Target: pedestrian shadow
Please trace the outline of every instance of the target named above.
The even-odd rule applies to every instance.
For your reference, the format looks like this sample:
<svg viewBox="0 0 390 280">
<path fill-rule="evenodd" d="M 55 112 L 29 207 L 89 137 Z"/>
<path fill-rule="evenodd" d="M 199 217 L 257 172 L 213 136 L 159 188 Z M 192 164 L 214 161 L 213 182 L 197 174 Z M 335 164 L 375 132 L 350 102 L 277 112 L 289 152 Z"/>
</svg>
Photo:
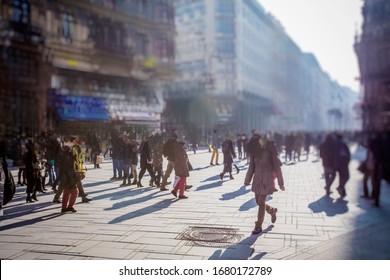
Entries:
<svg viewBox="0 0 390 280">
<path fill-rule="evenodd" d="M 253 198 L 251 199 L 243 204 L 243 205 L 240 206 L 239 211 L 247 211 L 251 209 L 252 208 L 258 207 L 257 206 L 256 200 L 257 199 Z M 272 200 L 272 195 L 267 195 L 266 198 L 266 202 Z"/>
<path fill-rule="evenodd" d="M 61 216 L 62 215 L 59 211 L 59 213 L 54 213 L 39 217 L 25 220 L 3 226 L 0 226 L 0 231 L 18 228 L 21 227 L 23 227 L 35 224 L 45 221 L 45 222 L 51 219 Z M 2 219 L 3 221 L 3 216 Z"/>
<path fill-rule="evenodd" d="M 112 200 L 116 200 L 124 198 L 124 197 L 133 196 L 144 193 L 145 192 L 151 191 L 154 189 L 138 188 L 132 188 L 117 186 L 119 187 L 112 188 L 108 190 L 120 189 L 122 189 L 118 191 L 113 193 L 111 192 L 94 197 L 93 196 L 93 200 L 97 200 L 106 199 L 108 198 Z M 97 192 L 91 192 L 91 194 L 105 192 L 109 189 L 105 190 L 95 191 Z"/>
<path fill-rule="evenodd" d="M 107 180 L 103 181 L 102 181 L 90 183 L 86 183 L 84 184 L 83 182 L 83 188 L 88 188 L 97 186 L 107 184 L 113 181 Z"/>
<path fill-rule="evenodd" d="M 220 181 L 218 181 L 211 183 L 199 186 L 195 191 L 201 191 L 211 189 L 219 186 L 223 186 L 222 185 L 223 182 L 219 180 Z"/>
<path fill-rule="evenodd" d="M 259 234 L 255 235 L 251 235 L 238 243 L 232 245 L 225 249 L 219 249 L 214 252 L 209 258 L 209 260 L 250 260 L 248 259 L 254 260 L 258 260 L 265 256 L 268 253 L 264 252 L 258 254 L 252 258 L 251 258 L 255 251 L 252 247 L 253 245 L 260 236 L 273 230 L 274 225 L 270 225 L 264 230 Z"/>
<path fill-rule="evenodd" d="M 178 200 L 172 199 L 165 199 L 147 207 L 139 209 L 136 210 L 120 216 L 108 222 L 108 224 L 116 224 L 137 217 L 139 217 L 163 210 L 163 209 L 167 208 L 173 203 Z"/>
<path fill-rule="evenodd" d="M 42 212 L 52 210 L 58 207 L 54 207 L 55 206 L 56 205 L 50 202 L 38 203 L 40 202 L 35 202 L 33 203 L 28 203 L 22 204 L 15 206 L 15 205 L 7 207 L 4 208 L 4 214 L 1 218 L 2 221 L 16 218 L 24 216 L 29 214 Z M 49 206 L 53 206 L 52 208 L 42 209 Z"/>
<path fill-rule="evenodd" d="M 202 181 L 201 182 L 215 181 L 219 179 L 220 179 L 218 174 L 216 175 L 215 175 L 206 179 L 205 179 Z"/>
<path fill-rule="evenodd" d="M 320 198 L 320 199 L 309 204 L 308 207 L 315 213 L 319 213 L 323 212 L 328 216 L 333 216 L 347 213 L 349 209 L 347 205 L 349 201 L 344 200 L 343 198 L 339 198 L 335 200 L 332 198 L 326 195 Z"/>
<path fill-rule="evenodd" d="M 108 211 L 115 210 L 126 207 L 132 205 L 149 201 L 150 199 L 155 198 L 161 197 L 167 195 L 166 193 L 158 195 L 155 195 L 161 192 L 154 192 L 145 196 L 129 200 L 123 201 L 116 203 L 114 203 L 110 208 L 106 208 L 103 210 Z"/>
<path fill-rule="evenodd" d="M 283 164 L 288 166 L 293 165 L 297 164 L 295 163 L 297 162 L 284 162 Z"/>
<path fill-rule="evenodd" d="M 251 190 L 246 188 L 246 186 L 239 187 L 241 188 L 233 192 L 229 193 L 222 194 L 222 197 L 219 199 L 223 201 L 230 200 L 231 200 L 239 196 L 244 195 L 250 192 Z"/>
<path fill-rule="evenodd" d="M 198 171 L 209 168 L 210 167 L 208 164 L 207 166 L 194 168 L 192 171 Z"/>
</svg>

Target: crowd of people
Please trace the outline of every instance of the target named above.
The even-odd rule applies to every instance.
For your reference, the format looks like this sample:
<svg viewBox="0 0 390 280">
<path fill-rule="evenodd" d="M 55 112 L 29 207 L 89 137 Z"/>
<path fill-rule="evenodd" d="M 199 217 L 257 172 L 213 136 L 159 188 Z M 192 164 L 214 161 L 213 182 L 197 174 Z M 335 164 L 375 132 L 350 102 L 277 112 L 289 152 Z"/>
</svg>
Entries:
<svg viewBox="0 0 390 280">
<path fill-rule="evenodd" d="M 16 139 L 8 145 L 2 145 L 2 167 L 6 165 L 5 158 L 11 153 L 15 164 L 19 166 L 17 185 L 26 186 L 26 203 L 32 203 L 38 200 L 37 194 L 46 192 L 49 185 L 55 193 L 52 203 L 62 203 L 61 213 L 76 213 L 74 206 L 78 196 L 84 204 L 91 200 L 83 188 L 82 182 L 86 175 L 86 162 L 93 163 L 94 168 L 99 168 L 103 157 L 111 157 L 113 175 L 109 180 L 120 180 L 123 187 L 133 185 L 140 188 L 144 187 L 142 180 L 147 170 L 149 177 L 148 185 L 167 192 L 170 178 L 173 171 L 175 178 L 171 192 L 173 196 L 179 199 L 187 199 L 185 192 L 193 186 L 186 184 L 192 168 L 187 156 L 187 148 L 193 150 L 195 154 L 198 146 L 193 140 L 188 148 L 183 137 L 179 138 L 175 130 L 168 136 L 158 132 L 152 134 L 132 135 L 114 128 L 110 133 L 109 144 L 104 148 L 98 134 L 88 134 L 84 137 L 74 136 L 61 137 L 53 132 L 43 133 L 35 139 Z M 229 179 L 233 180 L 233 167 L 240 171 L 233 163 L 234 157 L 244 161 L 249 165 L 243 185 L 250 185 L 258 205 L 258 215 L 253 234 L 261 233 L 265 212 L 270 214 L 272 223 L 276 221 L 277 209 L 266 204 L 266 196 L 277 191 L 275 179 L 281 191 L 285 189 L 280 160 L 283 152 L 285 164 L 301 162 L 304 153 L 307 160 L 310 150 L 314 150 L 322 160 L 325 180 L 325 195 L 332 194 L 332 185 L 338 173 L 339 181 L 336 189 L 341 198 L 347 196 L 345 186 L 349 178 L 349 164 L 351 157 L 348 142 L 354 141 L 367 148 L 367 156 L 359 168 L 363 173 L 363 197 L 374 199 L 375 205 L 379 207 L 380 183 L 382 179 L 389 179 L 390 138 L 389 133 L 364 134 L 316 133 L 299 132 L 283 134 L 279 133 L 262 133 L 253 129 L 251 139 L 244 133 L 238 133 L 235 137 L 228 135 L 223 139 L 216 128 L 212 134 L 209 147 L 211 153 L 210 166 L 219 165 L 219 149 L 223 155 L 223 169 L 219 175 L 222 182 L 225 174 L 229 174 Z M 371 177 L 372 192 L 370 194 L 368 181 Z M 167 161 L 164 166 L 164 157 Z"/>
</svg>

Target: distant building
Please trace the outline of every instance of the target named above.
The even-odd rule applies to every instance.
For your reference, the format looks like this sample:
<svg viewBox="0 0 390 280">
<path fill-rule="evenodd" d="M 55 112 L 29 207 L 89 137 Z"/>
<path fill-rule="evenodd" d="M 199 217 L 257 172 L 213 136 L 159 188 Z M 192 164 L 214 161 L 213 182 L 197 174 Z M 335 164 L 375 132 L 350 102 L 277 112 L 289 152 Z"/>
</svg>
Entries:
<svg viewBox="0 0 390 280">
<path fill-rule="evenodd" d="M 0 38 L 0 66 L 7 75 L 0 82 L 6 86 L 1 89 L 1 106 L 7 108 L 2 113 L 7 121 L 2 130 L 11 130 L 16 126 L 19 133 L 35 134 L 44 129 L 54 129 L 70 133 L 83 133 L 91 129 L 105 132 L 112 123 L 128 126 L 151 127 L 160 128 L 161 114 L 163 110 L 162 83 L 174 79 L 174 19 L 173 2 L 169 0 L 125 0 L 121 1 L 107 0 L 0 0 L 1 13 L 0 30 L 7 35 Z"/>
<path fill-rule="evenodd" d="M 363 116 L 363 126 L 365 130 L 372 131 L 386 129 L 390 129 L 390 2 L 386 0 L 365 0 L 362 12 L 364 17 L 363 27 L 361 36 L 357 36 L 355 47 L 359 62 L 360 74 L 360 80 L 363 89 L 364 99 L 362 104 Z"/>
<path fill-rule="evenodd" d="M 247 132 L 254 128 L 264 131 L 269 130 L 291 131 L 296 130 L 329 130 L 334 128 L 329 123 L 329 118 L 343 118 L 344 114 L 338 106 L 339 99 L 332 99 L 336 92 L 346 98 L 343 88 L 331 79 L 321 68 L 313 55 L 304 53 L 300 49 L 285 32 L 282 26 L 272 15 L 268 14 L 256 0 L 199 0 L 193 1 L 175 0 L 175 18 L 177 35 L 176 44 L 176 59 L 177 77 L 176 82 L 165 87 L 164 98 L 167 104 L 162 123 L 167 129 L 173 127 L 188 130 L 188 134 L 192 134 L 207 140 L 212 129 L 218 127 L 226 133 Z"/>
</svg>

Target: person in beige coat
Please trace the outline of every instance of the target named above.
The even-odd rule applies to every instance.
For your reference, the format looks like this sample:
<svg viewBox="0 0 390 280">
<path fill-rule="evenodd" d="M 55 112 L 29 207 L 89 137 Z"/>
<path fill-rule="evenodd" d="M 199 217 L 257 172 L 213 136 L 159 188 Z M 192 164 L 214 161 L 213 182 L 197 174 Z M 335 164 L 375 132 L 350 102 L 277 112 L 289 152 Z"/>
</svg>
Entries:
<svg viewBox="0 0 390 280">
<path fill-rule="evenodd" d="M 252 234 L 258 234 L 262 232 L 262 225 L 264 220 L 265 212 L 271 215 L 271 219 L 272 223 L 275 223 L 276 219 L 277 208 L 274 208 L 266 204 L 266 197 L 276 191 L 275 186 L 275 176 L 277 179 L 279 187 L 283 192 L 285 190 L 284 186 L 284 182 L 281 170 L 281 163 L 277 155 L 277 151 L 275 143 L 272 141 L 267 141 L 265 137 L 263 136 L 256 145 L 254 151 L 251 155 L 250 165 L 245 178 L 245 185 L 249 185 L 254 176 L 251 189 L 255 196 L 256 202 L 258 205 L 258 215 L 254 230 L 253 229 Z"/>
</svg>

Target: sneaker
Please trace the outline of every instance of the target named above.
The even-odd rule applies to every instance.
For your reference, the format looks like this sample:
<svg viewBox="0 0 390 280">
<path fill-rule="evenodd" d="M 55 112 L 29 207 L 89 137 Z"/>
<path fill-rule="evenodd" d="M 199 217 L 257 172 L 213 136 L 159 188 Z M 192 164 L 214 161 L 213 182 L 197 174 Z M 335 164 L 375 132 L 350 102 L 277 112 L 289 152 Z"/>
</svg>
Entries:
<svg viewBox="0 0 390 280">
<path fill-rule="evenodd" d="M 82 199 L 82 203 L 88 203 L 92 200 L 86 197 L 83 197 Z"/>
<path fill-rule="evenodd" d="M 277 208 L 273 208 L 273 211 L 270 213 L 271 217 L 271 222 L 274 223 L 276 222 L 277 216 L 276 218 Z"/>
<path fill-rule="evenodd" d="M 255 235 L 260 234 L 262 232 L 262 228 L 257 226 L 253 229 L 252 234 Z"/>
<path fill-rule="evenodd" d="M 110 180 L 116 180 L 118 178 L 116 176 L 112 176 L 114 177 L 110 178 Z"/>
<path fill-rule="evenodd" d="M 180 199 L 188 199 L 188 197 L 184 195 L 181 195 L 177 198 Z"/>
<path fill-rule="evenodd" d="M 177 192 L 173 190 L 171 191 L 172 195 L 175 195 L 173 196 L 177 197 Z"/>
<path fill-rule="evenodd" d="M 192 188 L 194 186 L 192 185 L 186 185 L 185 189 L 188 190 Z"/>
<path fill-rule="evenodd" d="M 62 208 L 61 211 L 61 213 L 65 213 L 68 212 L 68 208 Z"/>
<path fill-rule="evenodd" d="M 67 211 L 75 213 L 78 211 L 76 210 L 72 207 L 68 207 L 70 208 L 67 208 Z"/>
<path fill-rule="evenodd" d="M 60 203 L 62 202 L 58 199 L 53 199 L 53 203 Z"/>
<path fill-rule="evenodd" d="M 160 188 L 160 191 L 168 191 L 168 189 L 164 187 L 165 188 Z"/>
</svg>

